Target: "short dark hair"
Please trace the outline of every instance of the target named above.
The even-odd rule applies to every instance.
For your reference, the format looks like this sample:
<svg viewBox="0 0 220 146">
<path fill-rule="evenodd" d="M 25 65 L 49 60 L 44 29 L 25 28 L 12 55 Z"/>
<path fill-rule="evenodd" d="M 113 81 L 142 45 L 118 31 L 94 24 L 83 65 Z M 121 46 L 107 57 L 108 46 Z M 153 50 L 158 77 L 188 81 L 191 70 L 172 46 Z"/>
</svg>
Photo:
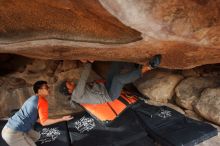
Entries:
<svg viewBox="0 0 220 146">
<path fill-rule="evenodd" d="M 39 92 L 37 91 L 41 88 L 42 88 L 43 85 L 47 84 L 47 82 L 42 80 L 38 80 L 40 81 L 36 81 L 33 86 L 33 89 L 35 94 Z"/>
<path fill-rule="evenodd" d="M 68 89 L 66 85 L 66 81 L 67 83 L 66 79 L 65 81 L 63 81 L 60 85 L 59 89 L 60 93 L 66 96 L 70 96 L 71 95 L 68 91 Z"/>
</svg>

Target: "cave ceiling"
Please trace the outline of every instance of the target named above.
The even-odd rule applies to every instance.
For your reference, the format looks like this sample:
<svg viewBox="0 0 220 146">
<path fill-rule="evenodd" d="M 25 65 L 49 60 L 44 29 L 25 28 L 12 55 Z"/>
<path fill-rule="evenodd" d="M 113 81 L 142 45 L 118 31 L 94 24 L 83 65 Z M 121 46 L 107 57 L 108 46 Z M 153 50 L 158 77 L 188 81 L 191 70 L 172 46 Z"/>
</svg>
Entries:
<svg viewBox="0 0 220 146">
<path fill-rule="evenodd" d="M 38 59 L 69 60 L 89 59 L 103 61 L 124 61 L 140 63 L 144 63 L 152 56 L 156 54 L 162 54 L 162 61 L 161 66 L 165 68 L 176 69 L 185 69 L 207 64 L 211 64 L 220 63 L 220 0 L 156 0 L 81 0 L 0 0 L 0 54 L 15 54 Z"/>
</svg>

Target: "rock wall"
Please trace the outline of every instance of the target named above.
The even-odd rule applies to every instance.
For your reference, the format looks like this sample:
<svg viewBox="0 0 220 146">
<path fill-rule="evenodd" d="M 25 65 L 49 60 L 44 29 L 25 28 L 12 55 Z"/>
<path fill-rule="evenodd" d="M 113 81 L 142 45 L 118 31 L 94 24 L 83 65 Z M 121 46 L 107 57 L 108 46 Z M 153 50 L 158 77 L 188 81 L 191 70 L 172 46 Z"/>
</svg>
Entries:
<svg viewBox="0 0 220 146">
<path fill-rule="evenodd" d="M 13 72 L 9 72 L 12 70 L 7 70 L 8 66 L 1 66 L 0 69 L 3 70 L 5 69 L 5 73 L 0 77 L 0 108 L 1 106 L 0 114 L 0 118 L 4 117 L 9 115 L 11 110 L 20 108 L 21 106 L 27 98 L 34 94 L 32 86 L 37 80 L 43 80 L 47 81 L 50 88 L 50 96 L 48 97 L 49 107 L 49 116 L 55 117 L 59 116 L 78 112 L 82 111 L 82 108 L 76 105 L 76 109 L 72 109 L 70 106 L 68 97 L 64 96 L 59 93 L 59 86 L 62 81 L 66 79 L 78 79 L 80 75 L 81 69 L 82 64 L 81 64 L 76 61 L 64 61 L 42 60 L 24 58 L 16 56 L 10 56 L 7 61 L 12 62 L 9 66 L 13 66 L 17 61 L 26 60 L 25 62 L 13 70 Z M 93 71 L 89 80 L 97 79 L 101 78 Z"/>
</svg>

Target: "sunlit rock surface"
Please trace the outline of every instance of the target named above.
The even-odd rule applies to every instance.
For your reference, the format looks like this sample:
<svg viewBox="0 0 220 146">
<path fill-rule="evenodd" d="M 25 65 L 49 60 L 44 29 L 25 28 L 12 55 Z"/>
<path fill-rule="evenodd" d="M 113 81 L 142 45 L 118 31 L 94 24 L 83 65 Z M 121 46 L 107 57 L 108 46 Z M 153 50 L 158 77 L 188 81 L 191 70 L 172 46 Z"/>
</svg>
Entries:
<svg viewBox="0 0 220 146">
<path fill-rule="evenodd" d="M 29 1 L 25 0 L 9 1 L 4 0 L 0 2 L 0 53 L 8 53 L 17 54 L 33 58 L 63 60 L 91 59 L 105 61 L 110 61 L 114 60 L 140 63 L 144 63 L 151 57 L 156 54 L 162 54 L 163 60 L 161 64 L 162 67 L 173 69 L 184 69 L 207 64 L 220 63 L 220 33 L 219 18 L 220 14 L 219 10 L 220 4 L 220 0 L 211 1 L 205 0 L 185 0 L 181 1 L 177 0 L 158 1 L 148 0 L 93 0 L 89 1 L 83 0 L 49 0 Z"/>
<path fill-rule="evenodd" d="M 41 41 L 49 39 L 60 40 L 66 40 L 76 42 L 82 42 L 105 43 L 127 43 L 141 39 L 140 33 L 124 25 L 114 17 L 107 12 L 101 5 L 97 0 L 90 0 L 89 2 L 85 0 L 71 0 L 73 1 L 65 0 L 42 0 L 34 1 L 20 0 L 15 1 L 1 1 L 0 4 L 0 39 L 1 44 L 11 44 L 20 42 L 37 41 Z"/>
</svg>

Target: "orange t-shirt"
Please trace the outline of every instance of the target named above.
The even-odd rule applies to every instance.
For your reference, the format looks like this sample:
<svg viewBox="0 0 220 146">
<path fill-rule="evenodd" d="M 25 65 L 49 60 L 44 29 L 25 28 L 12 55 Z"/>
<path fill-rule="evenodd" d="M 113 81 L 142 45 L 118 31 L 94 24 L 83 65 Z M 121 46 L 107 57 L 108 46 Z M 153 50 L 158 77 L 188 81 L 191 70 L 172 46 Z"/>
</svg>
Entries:
<svg viewBox="0 0 220 146">
<path fill-rule="evenodd" d="M 46 97 L 39 96 L 38 103 L 38 110 L 39 120 L 40 124 L 41 124 L 47 120 L 48 118 L 48 101 L 44 98 Z"/>
</svg>

